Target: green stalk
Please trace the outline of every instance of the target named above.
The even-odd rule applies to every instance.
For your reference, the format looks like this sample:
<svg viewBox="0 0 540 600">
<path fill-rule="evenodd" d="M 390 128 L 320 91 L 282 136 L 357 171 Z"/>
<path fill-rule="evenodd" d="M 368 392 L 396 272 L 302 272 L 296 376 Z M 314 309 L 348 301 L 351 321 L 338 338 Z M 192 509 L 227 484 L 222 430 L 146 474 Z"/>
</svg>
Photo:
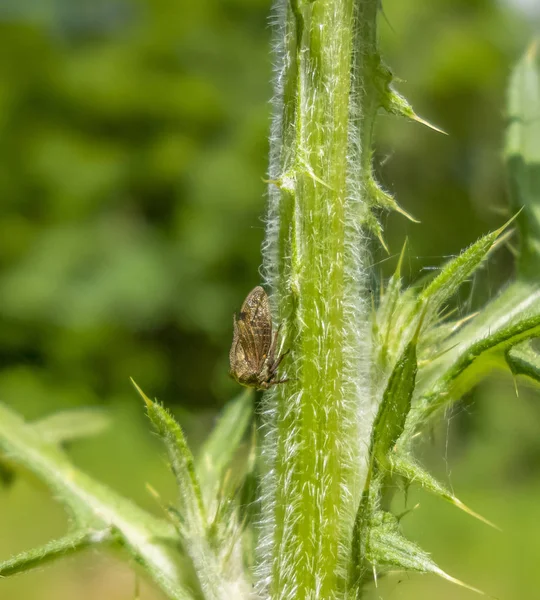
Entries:
<svg viewBox="0 0 540 600">
<path fill-rule="evenodd" d="M 335 598 L 345 593 L 354 517 L 361 496 L 373 411 L 368 375 L 370 362 L 369 321 L 371 307 L 366 299 L 367 273 L 364 265 L 368 243 L 361 226 L 370 224 L 373 184 L 370 149 L 374 117 L 380 104 L 375 72 L 379 63 L 376 42 L 376 19 L 378 0 L 280 0 L 278 4 L 276 99 L 270 162 L 270 203 L 265 250 L 265 267 L 277 321 L 283 325 L 284 348 L 292 351 L 281 368 L 290 380 L 267 394 L 264 402 L 267 431 L 263 453 L 268 469 L 263 485 L 263 528 L 259 549 L 259 585 L 262 595 L 281 599 Z"/>
</svg>

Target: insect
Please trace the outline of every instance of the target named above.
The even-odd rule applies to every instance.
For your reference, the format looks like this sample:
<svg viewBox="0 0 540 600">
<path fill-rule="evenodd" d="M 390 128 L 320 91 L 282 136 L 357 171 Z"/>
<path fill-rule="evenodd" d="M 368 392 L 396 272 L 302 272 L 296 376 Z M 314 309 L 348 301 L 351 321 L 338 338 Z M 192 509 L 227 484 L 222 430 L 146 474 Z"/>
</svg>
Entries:
<svg viewBox="0 0 540 600">
<path fill-rule="evenodd" d="M 266 390 L 271 386 L 288 381 L 288 379 L 277 379 L 277 369 L 288 351 L 275 358 L 280 327 L 273 333 L 268 297 L 262 286 L 257 286 L 248 295 L 244 301 L 239 315 L 234 314 L 233 323 L 233 340 L 230 352 L 230 375 L 240 384 L 249 387 L 253 387 L 260 390 Z"/>
</svg>

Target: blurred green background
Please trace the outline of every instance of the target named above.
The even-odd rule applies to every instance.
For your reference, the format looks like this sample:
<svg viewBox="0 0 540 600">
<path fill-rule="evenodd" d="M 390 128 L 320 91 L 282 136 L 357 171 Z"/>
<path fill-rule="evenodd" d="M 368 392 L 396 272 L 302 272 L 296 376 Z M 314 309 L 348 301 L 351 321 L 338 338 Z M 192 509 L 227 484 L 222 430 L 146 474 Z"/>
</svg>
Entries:
<svg viewBox="0 0 540 600">
<path fill-rule="evenodd" d="M 74 443 L 69 451 L 76 464 L 151 510 L 160 511 L 144 487 L 150 481 L 166 499 L 175 495 L 160 448 L 149 432 L 139 400 L 128 382 L 131 376 L 175 411 L 195 447 L 210 426 L 217 410 L 238 390 L 227 375 L 233 313 L 251 287 L 258 283 L 263 224 L 272 70 L 268 0 L 0 0 L 0 399 L 30 418 L 73 406 L 107 406 L 113 425 L 99 437 Z M 505 90 L 510 70 L 540 25 L 540 4 L 535 0 L 386 0 L 381 32 L 383 55 L 401 81 L 397 86 L 421 115 L 447 131 L 448 137 L 386 115 L 379 120 L 375 162 L 383 184 L 422 225 L 407 222 L 399 215 L 382 216 L 391 257 L 373 249 L 374 286 L 391 272 L 405 236 L 409 239 L 406 278 L 412 280 L 502 222 L 506 212 L 505 177 L 501 161 L 505 119 Z M 534 598 L 540 588 L 540 497 L 540 405 L 537 392 L 521 381 L 517 399 L 510 376 L 497 375 L 464 401 L 444 424 L 435 427 L 425 447 L 425 462 L 467 503 L 504 528 L 496 533 L 427 495 L 411 490 L 407 505 L 422 504 L 403 524 L 410 536 L 423 544 L 445 570 L 499 598 Z M 0 582 L 0 600 L 134 599 L 135 577 L 130 567 L 112 557 L 91 553 L 45 570 Z M 21 476 L 0 492 L 0 559 L 62 533 L 67 523 L 62 511 L 38 482 Z M 402 575 L 381 582 L 372 599 L 472 598 L 474 594 L 433 578 Z M 486 301 L 512 273 L 512 254 L 503 248 L 457 301 L 463 313 Z M 141 599 L 162 597 L 142 584 Z"/>
</svg>

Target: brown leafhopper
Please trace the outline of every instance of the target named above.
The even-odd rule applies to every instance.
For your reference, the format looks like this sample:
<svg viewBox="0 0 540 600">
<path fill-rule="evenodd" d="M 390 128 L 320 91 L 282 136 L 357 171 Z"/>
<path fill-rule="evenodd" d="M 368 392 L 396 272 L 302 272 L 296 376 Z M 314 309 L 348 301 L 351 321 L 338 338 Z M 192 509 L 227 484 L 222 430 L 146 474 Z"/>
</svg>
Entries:
<svg viewBox="0 0 540 600">
<path fill-rule="evenodd" d="M 244 302 L 239 315 L 234 314 L 233 325 L 233 340 L 230 352 L 230 374 L 239 384 L 261 390 L 266 390 L 271 386 L 288 381 L 288 379 L 276 379 L 278 367 L 288 351 L 282 354 L 276 360 L 275 356 L 280 328 L 273 332 L 268 296 L 261 286 L 257 286 L 249 293 Z"/>
</svg>

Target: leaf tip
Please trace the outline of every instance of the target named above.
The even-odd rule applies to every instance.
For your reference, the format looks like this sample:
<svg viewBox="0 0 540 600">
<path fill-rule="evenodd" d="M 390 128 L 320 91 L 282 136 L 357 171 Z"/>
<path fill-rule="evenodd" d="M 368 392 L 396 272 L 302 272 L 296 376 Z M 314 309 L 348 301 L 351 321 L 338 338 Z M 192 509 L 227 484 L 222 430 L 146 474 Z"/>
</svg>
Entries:
<svg viewBox="0 0 540 600">
<path fill-rule="evenodd" d="M 410 116 L 411 119 L 429 128 L 438 133 L 448 136 L 447 132 L 426 120 L 421 117 L 415 113 L 413 112 Z"/>
<path fill-rule="evenodd" d="M 148 407 L 152 407 L 153 403 L 145 394 L 142 390 L 137 384 L 134 380 L 134 379 L 130 377 L 131 382 L 134 387 L 144 401 L 147 406 Z"/>
<path fill-rule="evenodd" d="M 453 577 L 439 568 L 435 572 L 441 577 L 454 584 L 474 592 L 483 596 L 487 596 L 485 592 L 466 583 L 458 579 Z"/>
<path fill-rule="evenodd" d="M 524 209 L 526 207 L 522 206 L 515 214 L 502 225 L 499 229 L 495 230 L 494 234 L 499 238 L 499 237 L 518 217 Z"/>
<path fill-rule="evenodd" d="M 391 90 L 389 96 L 389 101 L 383 106 L 389 113 L 404 117 L 421 124 L 435 131 L 444 135 L 449 135 L 445 131 L 416 114 L 412 107 L 406 99 L 394 90 Z"/>
<path fill-rule="evenodd" d="M 502 529 L 494 523 L 489 520 L 478 513 L 474 511 L 467 506 L 456 497 L 452 497 L 451 502 L 458 508 L 466 513 L 496 530 L 502 533 Z"/>
</svg>

